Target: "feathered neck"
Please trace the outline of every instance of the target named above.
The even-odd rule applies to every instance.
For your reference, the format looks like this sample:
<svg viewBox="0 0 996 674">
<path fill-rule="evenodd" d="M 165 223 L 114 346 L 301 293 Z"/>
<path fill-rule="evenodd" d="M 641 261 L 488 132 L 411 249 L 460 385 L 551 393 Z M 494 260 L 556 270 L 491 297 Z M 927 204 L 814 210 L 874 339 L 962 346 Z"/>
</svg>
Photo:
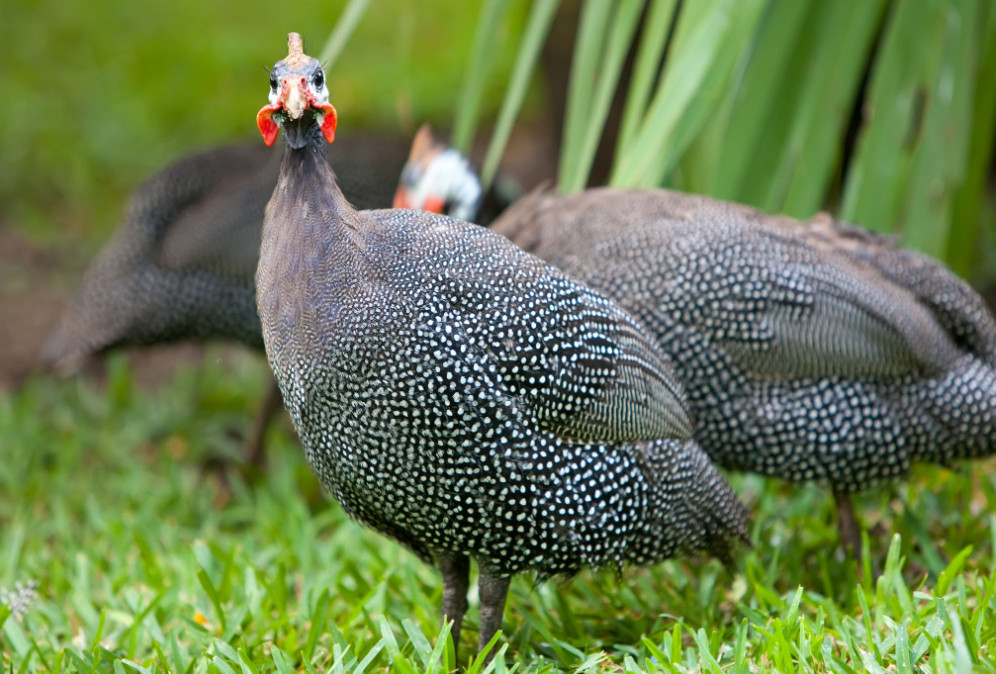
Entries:
<svg viewBox="0 0 996 674">
<path fill-rule="evenodd" d="M 316 124 L 300 125 L 300 135 L 297 126 L 285 125 L 287 144 L 281 167 L 275 198 L 291 219 L 302 219 L 300 226 L 335 230 L 337 225 L 343 225 L 349 230 L 356 231 L 362 217 L 346 199 L 338 185 L 334 171 L 329 164 L 326 149 L 327 144 Z M 331 220 L 325 220 L 321 225 L 307 214 L 315 215 L 324 212 L 331 216 Z M 321 236 L 319 231 L 312 234 Z"/>
</svg>

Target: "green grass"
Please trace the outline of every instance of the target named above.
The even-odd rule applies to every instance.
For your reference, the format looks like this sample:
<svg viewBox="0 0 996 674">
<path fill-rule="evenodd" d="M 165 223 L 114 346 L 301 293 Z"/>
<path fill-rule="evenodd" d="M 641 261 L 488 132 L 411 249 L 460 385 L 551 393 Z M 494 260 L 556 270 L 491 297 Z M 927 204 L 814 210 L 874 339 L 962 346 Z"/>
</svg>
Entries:
<svg viewBox="0 0 996 674">
<path fill-rule="evenodd" d="M 38 597 L 19 620 L 0 607 L 0 667 L 5 672 L 216 672 L 441 671 L 440 658 L 450 658 L 436 621 L 442 586 L 436 573 L 397 545 L 349 521 L 338 506 L 325 501 L 290 432 L 279 424 L 270 434 L 269 468 L 252 483 L 233 477 L 230 498 L 203 464 L 214 456 L 234 457 L 264 385 L 265 364 L 247 355 L 226 367 L 210 352 L 199 369 L 182 369 L 167 386 L 151 393 L 137 388 L 124 358 L 112 358 L 108 383 L 102 390 L 82 382 L 35 379 L 16 395 L 0 394 L 0 429 L 5 459 L 0 465 L 0 587 L 36 581 Z M 996 671 L 996 579 L 993 550 L 996 537 L 996 478 L 978 464 L 960 472 L 921 466 L 909 481 L 859 498 L 865 521 L 874 525 L 864 565 L 883 571 L 876 584 L 837 549 L 832 503 L 824 491 L 736 475 L 733 484 L 753 510 L 752 549 L 741 551 L 731 575 L 713 560 L 682 560 L 615 574 L 585 572 L 572 581 L 539 585 L 525 575 L 513 583 L 501 646 L 507 647 L 504 663 L 521 671 L 896 671 Z M 460 660 L 467 662 L 478 625 L 473 598 Z"/>
</svg>

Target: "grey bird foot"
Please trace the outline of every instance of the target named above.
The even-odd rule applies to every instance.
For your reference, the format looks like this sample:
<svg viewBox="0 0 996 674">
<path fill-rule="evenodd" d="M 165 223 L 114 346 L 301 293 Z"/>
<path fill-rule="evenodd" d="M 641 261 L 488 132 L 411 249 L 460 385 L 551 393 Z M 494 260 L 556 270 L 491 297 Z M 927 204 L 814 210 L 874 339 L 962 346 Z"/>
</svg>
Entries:
<svg viewBox="0 0 996 674">
<path fill-rule="evenodd" d="M 501 627 L 502 619 L 510 581 L 509 577 L 495 575 L 482 568 L 479 577 L 480 615 L 480 627 L 478 645 L 478 652 L 483 651 Z M 485 666 L 493 659 L 497 646 L 496 644 L 486 655 L 483 665 Z"/>
<path fill-rule="evenodd" d="M 844 549 L 845 555 L 852 557 L 856 563 L 859 575 L 863 577 L 868 573 L 868 578 L 872 583 L 876 582 L 882 571 L 874 559 L 869 560 L 867 568 L 863 557 L 862 530 L 858 522 L 850 495 L 843 492 L 834 492 L 838 513 L 838 524 L 841 544 Z M 869 531 L 869 540 L 886 535 L 888 531 L 880 524 Z"/>
<path fill-rule="evenodd" d="M 251 433 L 246 443 L 245 451 L 246 467 L 252 471 L 261 471 L 265 462 L 265 435 L 271 421 L 281 408 L 282 402 L 280 391 L 275 381 L 271 377 L 266 395 L 255 417 Z"/>
<path fill-rule="evenodd" d="M 452 626 L 450 632 L 453 644 L 455 661 L 459 664 L 459 639 L 462 625 L 462 621 L 467 609 L 467 595 L 469 584 L 470 559 L 465 555 L 447 552 L 436 555 L 443 581 L 442 621 L 452 621 Z"/>
</svg>

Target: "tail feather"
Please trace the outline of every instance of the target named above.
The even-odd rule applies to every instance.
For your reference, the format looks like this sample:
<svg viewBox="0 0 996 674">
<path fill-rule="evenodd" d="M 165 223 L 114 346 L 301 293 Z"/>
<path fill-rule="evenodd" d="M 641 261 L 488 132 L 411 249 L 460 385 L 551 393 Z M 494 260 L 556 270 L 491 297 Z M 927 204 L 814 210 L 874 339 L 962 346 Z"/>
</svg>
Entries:
<svg viewBox="0 0 996 674">
<path fill-rule="evenodd" d="M 915 444 L 911 455 L 914 460 L 947 463 L 953 460 L 983 458 L 996 453 L 996 368 L 971 355 L 967 355 L 943 377 L 925 382 L 915 388 L 916 399 L 903 406 L 913 411 L 909 424 L 912 428 L 908 434 Z"/>
<path fill-rule="evenodd" d="M 748 526 L 750 515 L 746 508 L 730 486 L 704 453 L 700 451 L 695 458 L 695 470 L 692 484 L 686 496 L 686 505 L 696 521 L 701 524 L 701 537 L 698 544 L 703 550 L 716 557 L 729 569 L 733 566 L 733 550 L 736 543 L 750 545 Z"/>
<path fill-rule="evenodd" d="M 657 445 L 651 445 L 655 450 L 644 456 L 644 464 L 653 483 L 660 486 L 658 495 L 651 507 L 659 521 L 660 535 L 671 538 L 677 551 L 686 552 L 704 551 L 718 558 L 729 567 L 732 563 L 732 551 L 738 542 L 749 543 L 748 532 L 749 513 L 733 490 L 707 456 L 692 440 L 668 443 L 670 451 L 663 453 Z"/>
</svg>

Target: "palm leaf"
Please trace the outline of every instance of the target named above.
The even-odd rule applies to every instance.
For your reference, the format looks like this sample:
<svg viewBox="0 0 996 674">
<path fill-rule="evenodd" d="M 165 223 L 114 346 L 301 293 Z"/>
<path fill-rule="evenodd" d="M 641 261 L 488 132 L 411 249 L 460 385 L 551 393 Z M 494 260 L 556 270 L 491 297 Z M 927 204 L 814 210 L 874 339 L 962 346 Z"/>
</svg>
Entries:
<svg viewBox="0 0 996 674">
<path fill-rule="evenodd" d="M 331 68 L 351 36 L 357 25 L 368 9 L 371 0 L 351 0 L 345 8 L 320 53 L 319 60 L 327 70 Z"/>
<path fill-rule="evenodd" d="M 467 155 L 479 122 L 481 104 L 484 92 L 484 86 L 491 71 L 492 56 L 496 47 L 498 34 L 495 28 L 500 18 L 508 8 L 509 0 L 485 0 L 478 19 L 471 53 L 465 73 L 454 121 L 454 127 L 451 140 L 452 146 L 462 153 Z"/>
<path fill-rule="evenodd" d="M 532 6 L 505 98 L 503 102 L 482 168 L 481 175 L 483 185 L 488 188 L 494 179 L 498 164 L 508 140 L 512 127 L 520 109 L 533 74 L 540 50 L 545 40 L 554 15 L 557 9 L 559 0 L 537 0 Z"/>
</svg>

